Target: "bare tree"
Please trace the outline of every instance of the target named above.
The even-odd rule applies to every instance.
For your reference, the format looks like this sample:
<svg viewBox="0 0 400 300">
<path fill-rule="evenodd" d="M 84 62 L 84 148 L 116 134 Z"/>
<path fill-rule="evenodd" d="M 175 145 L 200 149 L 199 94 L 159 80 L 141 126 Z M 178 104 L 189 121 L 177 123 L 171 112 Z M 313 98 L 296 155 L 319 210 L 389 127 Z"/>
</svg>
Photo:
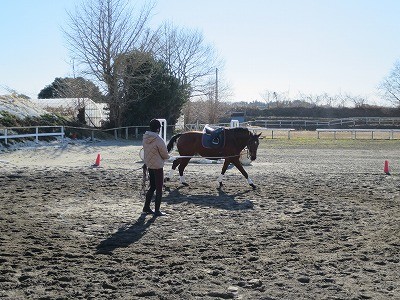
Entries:
<svg viewBox="0 0 400 300">
<path fill-rule="evenodd" d="M 121 111 L 120 104 L 121 98 L 118 94 L 118 86 L 120 70 L 123 66 L 123 62 L 122 55 L 131 51 L 136 50 L 147 52 L 152 50 L 152 47 L 155 43 L 154 35 L 147 27 L 151 12 L 154 6 L 152 3 L 144 6 L 134 14 L 134 9 L 130 7 L 128 0 L 91 0 L 82 2 L 81 6 L 76 8 L 74 13 L 69 12 L 69 22 L 68 27 L 63 29 L 68 44 L 73 57 L 79 64 L 84 66 L 84 72 L 89 75 L 95 77 L 98 81 L 102 83 L 107 94 L 110 111 L 110 120 L 113 125 L 119 125 L 121 121 Z"/>
<path fill-rule="evenodd" d="M 386 100 L 398 106 L 400 106 L 400 60 L 396 62 L 395 63 L 393 68 L 390 72 L 383 80 L 378 87 L 378 89 L 381 93 L 385 100 Z"/>
<path fill-rule="evenodd" d="M 229 117 L 229 112 L 232 108 L 225 102 L 219 102 L 216 106 L 215 101 L 212 95 L 209 96 L 212 98 L 202 100 L 194 101 L 190 101 L 185 104 L 183 109 L 184 121 L 185 125 L 190 124 L 194 124 L 197 122 L 201 124 L 207 123 L 210 124 L 216 124 L 221 122 L 221 119 L 225 119 Z M 201 130 L 203 128 L 197 128 Z"/>
<path fill-rule="evenodd" d="M 259 95 L 263 98 L 262 99 L 266 102 L 268 108 L 275 107 L 284 107 L 289 101 L 289 99 L 287 93 L 268 90 L 265 90 L 264 92 Z"/>
<path fill-rule="evenodd" d="M 346 98 L 346 102 L 349 103 L 353 103 L 354 105 L 354 107 L 358 108 L 366 106 L 367 102 L 368 99 L 365 97 L 357 95 L 357 96 L 352 95 L 348 94 L 345 94 L 344 97 Z"/>
<path fill-rule="evenodd" d="M 190 92 L 188 102 L 183 109 L 185 124 L 197 121 L 212 123 L 217 123 L 218 119 L 221 114 L 222 102 L 228 99 L 232 93 L 230 88 L 218 71 L 223 68 L 223 63 L 219 60 L 215 51 L 212 46 L 206 43 L 201 32 L 197 30 L 178 28 L 169 22 L 165 22 L 158 30 L 158 38 L 157 56 L 166 63 L 167 67 L 173 76 L 178 78 L 181 83 L 189 87 Z"/>
<path fill-rule="evenodd" d="M 158 29 L 158 42 L 157 55 L 161 60 L 165 62 L 172 75 L 180 80 L 181 84 L 190 85 L 191 89 L 191 97 L 195 94 L 207 94 L 208 90 L 208 78 L 214 75 L 215 68 L 220 67 L 221 62 L 218 61 L 216 53 L 212 46 L 207 45 L 201 32 L 197 30 L 184 29 L 176 27 L 171 23 L 166 22 Z"/>
</svg>

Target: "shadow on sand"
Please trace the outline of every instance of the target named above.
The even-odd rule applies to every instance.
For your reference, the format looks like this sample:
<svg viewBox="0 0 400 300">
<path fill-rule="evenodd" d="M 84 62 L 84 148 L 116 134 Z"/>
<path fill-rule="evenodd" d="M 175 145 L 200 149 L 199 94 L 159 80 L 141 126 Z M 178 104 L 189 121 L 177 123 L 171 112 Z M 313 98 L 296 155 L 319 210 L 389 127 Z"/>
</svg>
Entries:
<svg viewBox="0 0 400 300">
<path fill-rule="evenodd" d="M 252 194 L 252 190 L 249 190 L 238 193 L 232 194 L 228 194 L 222 189 L 218 187 L 218 196 L 211 194 L 196 194 L 192 192 L 195 192 L 189 188 L 191 187 L 181 186 L 175 188 L 165 187 L 165 196 L 163 197 L 163 201 L 171 205 L 181 203 L 191 203 L 200 206 L 214 207 L 220 209 L 235 211 L 236 210 L 249 210 L 254 208 L 253 204 L 249 199 L 244 199 L 247 194 Z M 187 193 L 183 192 L 187 191 Z"/>
<path fill-rule="evenodd" d="M 106 254 L 110 255 L 115 249 L 120 248 L 126 247 L 138 241 L 145 235 L 147 230 L 155 220 L 157 218 L 154 216 L 146 219 L 147 215 L 142 213 L 134 224 L 127 225 L 118 229 L 118 231 L 100 243 L 96 248 L 96 254 Z"/>
<path fill-rule="evenodd" d="M 238 201 L 234 198 L 242 198 L 246 195 L 253 192 L 249 190 L 231 195 L 225 193 L 222 189 L 218 189 L 218 196 L 209 194 L 204 195 L 204 194 L 197 195 L 192 193 L 189 187 L 182 186 L 174 189 L 167 187 L 165 189 L 165 195 L 163 198 L 163 202 L 173 205 L 186 202 L 201 206 L 213 207 L 221 209 L 234 211 L 243 210 L 250 210 L 254 208 L 253 203 L 249 200 Z M 126 247 L 140 240 L 145 235 L 147 230 L 154 222 L 156 218 L 155 216 L 149 217 L 142 213 L 134 224 L 128 224 L 120 229 L 109 237 L 101 242 L 96 248 L 96 254 L 102 254 L 111 255 L 114 249 Z M 181 189 L 189 191 L 187 194 L 181 193 Z"/>
</svg>

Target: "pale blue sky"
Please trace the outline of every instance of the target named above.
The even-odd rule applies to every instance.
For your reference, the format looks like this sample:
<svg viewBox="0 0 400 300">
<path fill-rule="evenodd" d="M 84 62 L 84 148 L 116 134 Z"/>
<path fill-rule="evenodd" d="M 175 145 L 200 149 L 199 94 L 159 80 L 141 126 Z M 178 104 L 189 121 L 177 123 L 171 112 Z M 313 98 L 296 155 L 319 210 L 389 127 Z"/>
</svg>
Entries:
<svg viewBox="0 0 400 300">
<path fill-rule="evenodd" d="M 264 90 L 287 92 L 293 99 L 299 92 L 317 94 L 325 92 L 331 94 L 344 93 L 367 96 L 372 104 L 377 103 L 376 88 L 380 81 L 388 74 L 396 60 L 400 59 L 400 1 L 395 0 L 223 0 L 156 0 L 152 25 L 158 25 L 168 19 L 176 25 L 201 30 L 207 42 L 213 45 L 225 63 L 223 76 L 233 89 L 235 101 L 247 101 L 260 100 Z M 67 20 L 66 10 L 70 10 L 82 0 L 1 0 L 0 21 L 0 86 L 7 86 L 34 98 L 43 87 L 51 83 L 55 77 L 71 76 L 72 69 L 61 30 Z M 131 1 L 140 5 L 146 0 Z M 0 88 L 0 94 L 7 93 Z"/>
</svg>

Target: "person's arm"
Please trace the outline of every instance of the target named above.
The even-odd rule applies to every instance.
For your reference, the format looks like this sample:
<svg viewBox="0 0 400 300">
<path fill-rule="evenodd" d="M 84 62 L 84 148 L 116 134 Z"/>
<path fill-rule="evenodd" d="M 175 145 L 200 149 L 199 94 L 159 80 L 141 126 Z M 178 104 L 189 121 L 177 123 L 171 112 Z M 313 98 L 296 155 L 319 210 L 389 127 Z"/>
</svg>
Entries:
<svg viewBox="0 0 400 300">
<path fill-rule="evenodd" d="M 163 140 L 160 137 L 160 142 L 158 144 L 158 150 L 160 155 L 162 159 L 166 160 L 170 158 L 170 156 L 168 152 L 167 148 Z"/>
</svg>

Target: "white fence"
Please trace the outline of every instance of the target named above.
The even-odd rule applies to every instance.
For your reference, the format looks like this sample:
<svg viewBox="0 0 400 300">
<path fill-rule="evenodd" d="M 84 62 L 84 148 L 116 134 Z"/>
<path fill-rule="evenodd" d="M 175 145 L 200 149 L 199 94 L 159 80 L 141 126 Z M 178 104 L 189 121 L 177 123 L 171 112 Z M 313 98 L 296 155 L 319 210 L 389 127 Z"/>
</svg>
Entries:
<svg viewBox="0 0 400 300">
<path fill-rule="evenodd" d="M 400 117 L 355 117 L 353 118 L 331 119 L 290 119 L 292 118 L 280 119 L 271 118 L 265 119 L 258 119 L 254 121 L 249 122 L 252 126 L 273 127 L 288 127 L 295 128 L 322 127 L 324 128 L 329 127 L 333 128 L 341 126 L 352 127 L 357 125 L 362 126 L 364 125 L 369 126 L 392 126 L 400 124 Z"/>
<path fill-rule="evenodd" d="M 40 137 L 59 137 L 63 143 L 64 142 L 66 129 L 72 134 L 72 138 L 76 138 L 73 133 L 81 130 L 85 132 L 84 136 L 94 141 L 95 132 L 99 132 L 96 135 L 102 132 L 105 133 L 113 134 L 115 139 L 121 138 L 126 139 L 132 138 L 137 139 L 141 137 L 141 132 L 139 130 L 143 131 L 147 129 L 147 126 L 134 126 L 115 128 L 104 130 L 89 128 L 54 126 L 33 126 L 31 127 L 16 127 L 0 128 L 0 143 L 2 139 L 7 146 L 9 139 L 34 138 L 35 142 L 38 143 Z M 357 139 L 357 135 L 360 134 L 359 138 L 382 139 L 399 139 L 400 133 L 400 129 L 316 129 L 316 131 L 311 131 L 308 133 L 316 132 L 316 138 L 320 139 L 323 132 L 329 138 L 338 139 L 338 133 L 340 138 L 349 138 L 342 135 L 347 132 L 351 134 L 351 139 Z M 263 136 L 267 138 L 269 135 L 271 139 L 286 137 L 288 139 L 295 137 L 304 131 L 297 131 L 291 128 L 268 128 L 257 126 L 249 126 L 243 122 L 242 124 L 251 130 L 260 131 L 264 132 Z M 193 124 L 194 129 L 200 127 L 199 124 Z M 191 129 L 188 125 L 186 129 Z M 226 124 L 217 124 L 220 126 Z"/>
<path fill-rule="evenodd" d="M 35 142 L 38 143 L 39 141 L 39 137 L 51 137 L 49 136 L 55 137 L 59 136 L 63 142 L 63 140 L 65 135 L 63 126 L 34 126 L 32 127 L 18 127 L 0 128 L 0 140 L 4 140 L 6 145 L 8 144 L 8 139 L 31 138 L 31 137 L 35 138 Z M 17 130 L 31 132 L 32 133 L 16 133 Z M 46 132 L 40 132 L 44 129 Z M 53 132 L 48 132 L 50 130 Z"/>
<path fill-rule="evenodd" d="M 148 129 L 148 126 L 132 126 L 116 128 L 106 129 L 103 130 L 94 128 L 89 128 L 65 126 L 32 126 L 28 127 L 14 127 L 0 128 L 0 143 L 3 139 L 6 146 L 10 139 L 33 138 L 37 144 L 40 137 L 60 137 L 63 143 L 66 136 L 66 129 L 69 132 L 72 139 L 85 137 L 94 140 L 96 135 L 102 133 L 113 134 L 116 140 L 120 138 L 125 139 L 133 138 L 137 139 L 141 138 L 141 134 Z M 166 140 L 167 126 L 164 126 L 162 139 Z"/>
<path fill-rule="evenodd" d="M 348 132 L 352 133 L 351 134 L 351 138 L 353 139 L 357 139 L 357 133 L 370 133 L 371 135 L 371 140 L 375 139 L 376 134 L 379 133 L 387 133 L 388 135 L 388 139 L 393 140 L 394 138 L 394 133 L 399 133 L 400 129 L 316 129 L 317 134 L 317 138 L 320 139 L 320 133 L 325 132 L 329 132 L 333 133 L 333 136 L 336 141 L 337 137 L 337 133 Z"/>
</svg>

